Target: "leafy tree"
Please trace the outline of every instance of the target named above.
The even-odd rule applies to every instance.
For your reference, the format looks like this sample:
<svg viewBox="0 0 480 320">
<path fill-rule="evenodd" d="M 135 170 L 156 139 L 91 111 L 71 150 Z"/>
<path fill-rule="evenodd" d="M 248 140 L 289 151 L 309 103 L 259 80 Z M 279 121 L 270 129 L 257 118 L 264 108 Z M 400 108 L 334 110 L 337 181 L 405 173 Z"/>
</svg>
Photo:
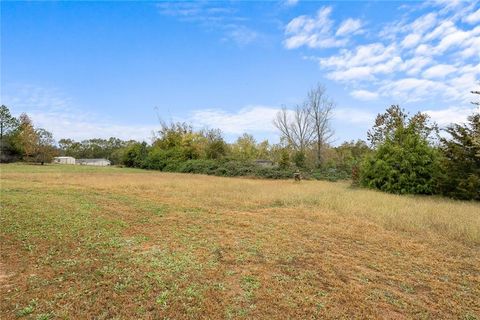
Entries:
<svg viewBox="0 0 480 320">
<path fill-rule="evenodd" d="M 252 135 L 245 133 L 240 137 L 236 141 L 232 146 L 232 154 L 235 159 L 242 160 L 252 160 L 256 159 L 258 154 L 257 145 L 256 141 Z"/>
<path fill-rule="evenodd" d="M 432 194 L 435 190 L 435 178 L 438 171 L 438 156 L 436 150 L 429 145 L 427 140 L 423 137 L 411 127 L 404 128 L 400 127 L 395 130 L 392 137 L 387 137 L 385 141 L 378 147 L 374 155 L 366 158 L 361 169 L 361 184 L 366 187 L 373 188 L 392 193 L 405 194 L 409 193 L 414 194 Z"/>
<path fill-rule="evenodd" d="M 471 199 L 480 200 L 480 112 L 469 116 L 467 124 L 452 124 L 444 130 L 449 134 L 450 138 L 441 138 L 441 149 L 443 153 L 442 164 L 443 174 L 439 179 L 439 187 L 442 194 L 455 198 L 462 199 Z"/>
<path fill-rule="evenodd" d="M 148 154 L 149 148 L 145 142 L 140 143 L 138 142 L 132 144 L 127 147 L 123 155 L 122 163 L 128 167 L 135 167 L 140 168 L 144 167 L 146 158 Z"/>
<path fill-rule="evenodd" d="M 305 168 L 306 166 L 306 156 L 304 151 L 295 151 L 293 154 L 293 161 L 296 167 L 301 168 Z"/>
<path fill-rule="evenodd" d="M 4 104 L 0 108 L 0 161 L 3 162 L 13 161 L 17 159 L 21 156 L 19 146 L 15 144 L 15 135 L 18 130 L 19 123 L 17 119 L 11 115 L 9 110 Z"/>
<path fill-rule="evenodd" d="M 428 115 L 419 112 L 411 117 L 410 118 L 408 113 L 397 105 L 392 105 L 387 109 L 385 113 L 377 115 L 374 126 L 367 132 L 367 138 L 373 147 L 377 147 L 383 143 L 388 139 L 392 139 L 397 129 L 402 128 L 409 127 L 422 137 L 426 139 L 429 138 L 432 133 L 438 133 L 438 126 L 434 123 L 430 123 Z"/>
<path fill-rule="evenodd" d="M 11 115 L 10 111 L 9 110 L 5 105 L 1 105 L 0 110 L 0 140 L 3 141 L 4 136 L 12 131 L 17 128 L 19 124 L 17 119 Z"/>
<path fill-rule="evenodd" d="M 19 148 L 22 152 L 25 161 L 31 161 L 36 154 L 39 142 L 39 138 L 31 120 L 26 113 L 22 113 L 19 118 L 19 125 L 18 132 L 15 138 L 17 144 Z"/>
<path fill-rule="evenodd" d="M 36 157 L 37 161 L 41 163 L 42 165 L 46 162 L 51 162 L 54 156 L 58 155 L 58 151 L 54 145 L 55 141 L 54 141 L 52 133 L 51 133 L 44 129 L 36 129 L 36 134 L 38 138 L 38 143 L 36 153 Z"/>
<path fill-rule="evenodd" d="M 373 128 L 368 133 L 368 137 L 375 149 L 374 154 L 366 158 L 360 169 L 360 183 L 364 186 L 394 193 L 432 194 L 435 190 L 435 179 L 438 172 L 438 155 L 435 149 L 429 145 L 428 137 L 437 127 L 429 124 L 427 114 L 418 113 L 409 118 L 408 113 L 396 106 L 392 106 L 383 114 L 378 115 Z"/>
<path fill-rule="evenodd" d="M 278 161 L 278 164 L 281 169 L 285 169 L 290 167 L 291 163 L 290 162 L 290 156 L 288 151 L 286 148 L 282 148 L 281 150 L 280 148 L 280 157 Z"/>
</svg>

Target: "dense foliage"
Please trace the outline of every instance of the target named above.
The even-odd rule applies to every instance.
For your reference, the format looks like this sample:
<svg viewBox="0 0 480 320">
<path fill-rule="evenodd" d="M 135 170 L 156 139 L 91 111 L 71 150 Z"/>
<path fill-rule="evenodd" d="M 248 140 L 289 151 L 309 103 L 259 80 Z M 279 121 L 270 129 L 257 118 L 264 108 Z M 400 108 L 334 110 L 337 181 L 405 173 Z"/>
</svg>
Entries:
<svg viewBox="0 0 480 320">
<path fill-rule="evenodd" d="M 127 141 L 112 137 L 108 139 L 91 139 L 78 142 L 71 139 L 60 139 L 56 145 L 51 133 L 41 128 L 35 128 L 30 118 L 24 113 L 15 119 L 4 105 L 0 110 L 1 162 L 22 160 L 42 163 L 50 162 L 54 155 L 63 155 L 77 158 L 106 158 L 116 165 L 169 172 L 193 173 L 232 177 L 243 176 L 277 179 L 289 179 L 298 171 L 306 179 L 317 179 L 333 181 L 351 179 L 354 185 L 400 194 L 442 194 L 453 198 L 480 200 L 480 113 L 468 117 L 468 124 L 453 124 L 444 129 L 446 136 L 440 138 L 436 124 L 430 122 L 426 114 L 418 113 L 411 116 L 395 104 L 378 116 L 368 135 L 370 146 L 363 140 L 346 142 L 336 147 L 323 143 L 320 155 L 318 143 L 307 143 L 298 148 L 291 138 L 282 136 L 279 143 L 271 144 L 266 140 L 257 142 L 253 136 L 245 133 L 232 143 L 227 143 L 218 129 L 196 130 L 188 123 L 162 123 L 159 131 L 155 133 L 151 144 L 131 140 Z M 287 118 L 282 118 L 292 131 L 297 132 Z M 306 124 L 310 123 L 309 114 L 305 113 Z"/>
<path fill-rule="evenodd" d="M 439 184 L 440 192 L 444 195 L 460 199 L 471 199 L 480 200 L 480 114 L 474 114 L 468 118 L 468 124 L 454 124 L 447 127 L 445 131 L 449 134 L 450 138 L 441 138 L 442 162 L 442 174 L 439 179 Z"/>
<path fill-rule="evenodd" d="M 469 124 L 453 124 L 444 129 L 448 136 L 439 138 L 440 145 L 434 143 L 438 130 L 436 125 L 429 122 L 427 114 L 418 113 L 411 117 L 402 109 L 397 106 L 390 106 L 385 113 L 377 116 L 374 127 L 368 132 L 369 139 L 375 151 L 364 160 L 357 176 L 359 183 L 363 186 L 393 193 L 406 194 L 441 194 L 459 199 L 471 199 L 480 200 L 480 114 L 471 115 L 468 119 Z"/>
<path fill-rule="evenodd" d="M 53 135 L 45 129 L 39 128 L 35 128 L 30 118 L 24 113 L 20 115 L 18 119 L 12 116 L 9 110 L 5 105 L 0 106 L 0 162 L 8 162 L 20 160 L 31 162 L 38 162 L 42 164 L 49 162 L 58 152 L 54 144 Z"/>
<path fill-rule="evenodd" d="M 396 129 L 392 137 L 387 137 L 372 156 L 366 158 L 361 171 L 361 184 L 367 187 L 377 189 L 388 192 L 402 194 L 410 193 L 415 194 L 432 194 L 435 190 L 435 176 L 438 171 L 436 150 L 428 144 L 427 140 L 423 137 L 411 127 Z"/>
</svg>

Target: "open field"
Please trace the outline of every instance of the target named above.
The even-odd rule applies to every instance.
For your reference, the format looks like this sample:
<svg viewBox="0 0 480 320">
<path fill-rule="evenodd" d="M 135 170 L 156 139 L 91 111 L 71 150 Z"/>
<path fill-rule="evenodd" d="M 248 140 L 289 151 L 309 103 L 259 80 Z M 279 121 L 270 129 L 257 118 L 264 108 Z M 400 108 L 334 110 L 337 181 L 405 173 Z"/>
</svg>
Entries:
<svg viewBox="0 0 480 320">
<path fill-rule="evenodd" d="M 430 197 L 394 196 L 373 191 L 353 189 L 346 183 L 276 181 L 224 178 L 196 175 L 170 174 L 129 169 L 64 166 L 15 165 L 1 165 L 0 266 L 0 319 L 53 319 L 197 319 L 201 318 L 220 319 L 242 318 L 257 319 L 374 318 L 399 319 L 480 319 L 480 204 Z"/>
</svg>

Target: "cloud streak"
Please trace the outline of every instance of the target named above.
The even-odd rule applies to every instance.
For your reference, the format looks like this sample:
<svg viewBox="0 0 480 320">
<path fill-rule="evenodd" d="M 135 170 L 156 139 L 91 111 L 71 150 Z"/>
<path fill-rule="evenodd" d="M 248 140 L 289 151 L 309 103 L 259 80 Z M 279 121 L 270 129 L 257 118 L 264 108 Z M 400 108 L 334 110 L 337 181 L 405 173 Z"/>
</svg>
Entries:
<svg viewBox="0 0 480 320">
<path fill-rule="evenodd" d="M 449 1 L 429 3 L 431 12 L 426 12 L 420 16 L 412 17 L 413 10 L 400 19 L 378 29 L 364 30 L 364 23 L 359 19 L 352 17 L 343 21 L 334 36 L 332 31 L 335 24 L 331 7 L 322 7 L 314 17 L 303 15 L 292 19 L 286 26 L 284 45 L 288 49 L 297 49 L 303 46 L 315 49 L 339 47 L 330 54 L 315 58 L 322 70 L 326 71 L 326 78 L 354 88 L 351 92 L 351 96 L 359 100 L 372 100 L 383 97 L 408 102 L 440 99 L 452 103 L 465 104 L 471 99 L 470 90 L 474 89 L 480 78 L 480 25 L 474 23 L 480 18 L 478 3 L 460 2 L 453 4 Z M 340 36 L 358 34 L 357 42 L 362 43 L 346 48 L 347 40 Z M 369 37 L 361 37 L 365 34 L 379 33 L 381 38 L 369 43 Z"/>
</svg>

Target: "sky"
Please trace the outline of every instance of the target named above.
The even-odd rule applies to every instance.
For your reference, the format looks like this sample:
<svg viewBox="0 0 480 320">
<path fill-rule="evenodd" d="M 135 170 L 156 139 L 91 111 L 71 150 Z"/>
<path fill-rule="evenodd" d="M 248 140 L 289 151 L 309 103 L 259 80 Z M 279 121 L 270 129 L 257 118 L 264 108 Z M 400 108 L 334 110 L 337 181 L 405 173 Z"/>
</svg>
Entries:
<svg viewBox="0 0 480 320">
<path fill-rule="evenodd" d="M 480 89 L 480 1 L 322 1 L 282 0 L 278 1 L 224 1 L 179 2 L 131 1 L 46 1 L 1 1 L 0 103 L 7 105 L 15 116 L 25 111 L 37 126 L 51 131 L 56 139 L 69 138 L 79 140 L 97 137 L 114 137 L 150 141 L 153 132 L 159 128 L 159 120 L 189 122 L 196 128 L 220 128 L 229 142 L 245 132 L 253 134 L 258 141 L 266 139 L 276 143 L 280 137 L 272 122 L 281 106 L 292 109 L 303 102 L 309 90 L 319 84 L 324 86 L 335 105 L 332 124 L 335 134 L 332 144 L 336 145 L 346 140 L 364 139 L 376 116 L 392 104 L 398 104 L 411 113 L 426 112 L 441 126 L 464 121 L 476 108 L 471 102 L 475 98 L 469 91 Z"/>
</svg>

